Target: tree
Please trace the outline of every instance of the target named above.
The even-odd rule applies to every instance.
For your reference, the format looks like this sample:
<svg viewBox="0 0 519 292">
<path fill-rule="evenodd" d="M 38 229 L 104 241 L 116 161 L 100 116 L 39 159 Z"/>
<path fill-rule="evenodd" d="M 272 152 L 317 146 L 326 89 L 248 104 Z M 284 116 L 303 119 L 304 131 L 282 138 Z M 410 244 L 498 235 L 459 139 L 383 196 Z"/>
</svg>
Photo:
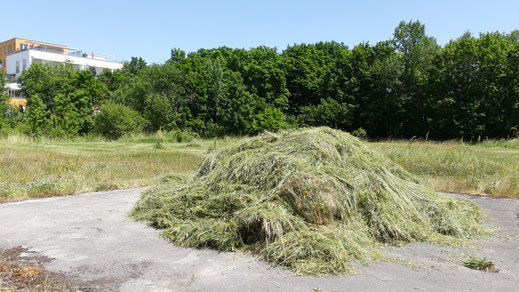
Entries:
<svg viewBox="0 0 519 292">
<path fill-rule="evenodd" d="M 23 71 L 18 80 L 21 86 L 21 93 L 31 102 L 32 97 L 36 95 L 40 98 L 49 110 L 52 111 L 54 107 L 54 97 L 60 93 L 65 81 L 70 77 L 70 73 L 67 68 L 60 69 L 46 64 L 36 63 L 30 66 L 28 70 Z"/>
<path fill-rule="evenodd" d="M 403 70 L 400 80 L 401 86 L 398 91 L 402 104 L 403 109 L 402 124 L 403 122 L 402 131 L 399 135 L 408 136 L 426 136 L 427 121 L 425 111 L 427 110 L 426 103 L 426 94 L 424 90 L 427 85 L 428 71 L 431 67 L 433 58 L 440 50 L 435 39 L 426 35 L 424 25 L 418 21 L 412 21 L 406 22 L 402 21 L 397 27 L 394 32 L 393 42 L 396 50 L 400 53 L 403 61 Z"/>
<path fill-rule="evenodd" d="M 51 116 L 52 128 L 50 132 L 50 136 L 69 138 L 77 136 L 82 128 L 84 123 L 83 117 L 73 103 L 73 101 L 70 97 L 70 95 L 59 94 L 55 99 L 55 108 L 54 112 Z"/>
<path fill-rule="evenodd" d="M 139 57 L 131 57 L 131 61 L 129 62 L 125 62 L 123 65 L 123 69 L 121 70 L 128 72 L 132 75 L 136 75 L 139 71 L 147 67 L 147 63 L 146 62 L 143 58 Z"/>
<path fill-rule="evenodd" d="M 4 90 L 6 83 L 6 77 L 7 79 L 5 72 L 2 70 L 0 70 L 0 96 L 3 96 L 4 94 Z M 1 61 L 0 59 L 0 63 L 1 65 Z"/>
<path fill-rule="evenodd" d="M 145 118 L 151 122 L 147 124 L 149 131 L 156 131 L 160 129 L 165 129 L 170 130 L 179 127 L 183 127 L 187 124 L 190 113 L 186 107 L 192 97 L 185 93 L 186 87 L 184 75 L 177 66 L 169 61 L 162 65 L 152 65 L 142 69 L 135 75 L 130 77 L 130 81 L 124 84 L 112 94 L 112 102 L 127 106 L 137 111 Z"/>
<path fill-rule="evenodd" d="M 349 104 L 339 102 L 331 97 L 327 99 L 322 99 L 320 105 L 302 107 L 300 118 L 304 125 L 313 126 L 327 126 L 339 129 L 346 129 L 350 128 L 352 120 L 352 110 L 354 106 Z"/>
<path fill-rule="evenodd" d="M 512 31 L 507 35 L 507 37 L 511 42 L 518 43 L 519 41 L 519 30 L 517 29 L 516 29 Z"/>
<path fill-rule="evenodd" d="M 28 114 L 28 122 L 30 129 L 31 135 L 35 137 L 39 137 L 43 135 L 44 131 L 49 125 L 47 117 L 48 113 L 45 105 L 42 100 L 37 94 L 32 97 L 31 103 L 29 107 Z"/>
<path fill-rule="evenodd" d="M 290 92 L 289 107 L 289 113 L 297 113 L 300 107 L 320 104 L 321 99 L 331 97 L 336 97 L 344 101 L 350 97 L 341 89 L 345 89 L 342 85 L 348 83 L 350 71 L 349 64 L 349 53 L 348 49 L 344 44 L 335 42 L 325 43 L 321 42 L 316 44 L 303 44 L 290 46 L 282 53 L 286 67 L 286 76 L 287 88 Z"/>
<path fill-rule="evenodd" d="M 181 63 L 186 59 L 186 55 L 185 51 L 182 50 L 177 48 L 175 48 L 171 50 L 171 54 L 170 61 L 174 63 Z"/>
<path fill-rule="evenodd" d="M 226 76 L 226 89 L 224 97 L 220 103 L 216 122 L 223 127 L 223 132 L 219 133 L 221 135 L 226 135 L 230 134 L 235 135 L 242 135 L 250 133 L 251 129 L 251 124 L 254 117 L 255 101 L 253 95 L 248 92 L 239 73 L 233 72 Z"/>
<path fill-rule="evenodd" d="M 119 88 L 125 83 L 129 82 L 130 76 L 130 74 L 126 71 L 120 70 L 116 70 L 112 72 L 110 70 L 106 70 L 98 76 L 98 80 L 105 84 L 109 93 L 111 94 Z"/>
<path fill-rule="evenodd" d="M 518 81 L 517 66 L 518 46 L 511 43 L 504 35 L 497 33 L 482 34 L 479 38 L 464 38 L 453 41 L 446 45 L 435 60 L 434 68 L 430 73 L 431 107 L 435 113 L 431 118 L 433 138 L 446 139 L 458 138 L 477 139 L 481 137 L 505 137 L 514 133 L 517 125 L 517 105 L 519 98 L 517 88 Z"/>
</svg>

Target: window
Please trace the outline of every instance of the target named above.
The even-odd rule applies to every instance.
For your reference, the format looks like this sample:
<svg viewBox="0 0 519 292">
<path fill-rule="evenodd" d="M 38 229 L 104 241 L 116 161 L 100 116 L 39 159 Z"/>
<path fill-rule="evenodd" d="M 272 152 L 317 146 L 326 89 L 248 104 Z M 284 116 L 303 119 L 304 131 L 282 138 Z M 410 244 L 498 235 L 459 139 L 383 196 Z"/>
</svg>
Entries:
<svg viewBox="0 0 519 292">
<path fill-rule="evenodd" d="M 89 69 L 91 73 L 95 76 L 97 76 L 96 72 L 96 68 L 94 67 L 88 67 L 88 71 Z"/>
<path fill-rule="evenodd" d="M 25 71 L 27 68 L 27 59 L 23 59 L 22 67 L 22 71 Z"/>
<path fill-rule="evenodd" d="M 26 44 L 20 44 L 20 50 L 27 50 L 28 49 L 28 45 Z"/>
<path fill-rule="evenodd" d="M 7 55 L 7 46 L 5 46 L 4 49 L 4 55 Z"/>
<path fill-rule="evenodd" d="M 18 61 L 16 61 L 16 74 L 20 73 L 20 62 Z"/>
</svg>

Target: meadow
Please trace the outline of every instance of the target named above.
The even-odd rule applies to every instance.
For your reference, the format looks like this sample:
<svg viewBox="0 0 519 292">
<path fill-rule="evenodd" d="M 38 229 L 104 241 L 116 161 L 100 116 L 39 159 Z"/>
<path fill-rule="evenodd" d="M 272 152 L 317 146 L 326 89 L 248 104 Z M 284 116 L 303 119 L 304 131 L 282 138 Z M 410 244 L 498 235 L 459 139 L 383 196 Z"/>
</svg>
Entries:
<svg viewBox="0 0 519 292">
<path fill-rule="evenodd" d="M 437 191 L 473 194 L 482 194 L 505 197 L 519 198 L 519 139 L 512 140 L 486 141 L 475 144 L 469 144 L 457 141 L 438 142 L 410 141 L 392 141 L 369 143 L 371 148 L 383 154 L 406 169 L 413 174 L 425 185 Z"/>
<path fill-rule="evenodd" d="M 122 138 L 116 141 L 107 141 L 100 138 L 79 138 L 71 140 L 33 139 L 21 136 L 12 136 L 0 139 L 0 202 L 15 201 L 41 197 L 76 194 L 86 192 L 138 187 L 150 185 L 157 178 L 165 174 L 174 173 L 187 175 L 194 172 L 206 153 L 217 147 L 221 146 L 237 138 L 215 139 L 201 139 L 180 143 L 162 136 L 139 136 Z M 425 185 L 437 191 L 488 195 L 519 198 L 519 139 L 513 140 L 487 141 L 476 144 L 469 144 L 456 141 L 443 142 L 403 141 L 368 142 L 368 146 L 399 164 L 412 173 Z"/>
<path fill-rule="evenodd" d="M 162 143 L 160 139 L 131 139 L 107 142 L 102 140 L 88 141 L 81 139 L 71 141 L 45 140 L 35 141 L 29 138 L 16 136 L 0 139 L 0 201 L 11 201 L 50 196 L 74 194 L 86 192 L 136 187 L 149 185 L 158 176 L 168 173 L 188 174 L 195 169 L 208 148 L 197 143 Z"/>
</svg>

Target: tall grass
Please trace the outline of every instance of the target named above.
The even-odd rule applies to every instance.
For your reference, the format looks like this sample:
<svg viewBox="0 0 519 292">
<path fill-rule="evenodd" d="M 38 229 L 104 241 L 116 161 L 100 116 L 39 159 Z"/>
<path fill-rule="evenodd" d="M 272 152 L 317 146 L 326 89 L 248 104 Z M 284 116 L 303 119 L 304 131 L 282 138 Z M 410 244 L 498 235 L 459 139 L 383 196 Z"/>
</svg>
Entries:
<svg viewBox="0 0 519 292">
<path fill-rule="evenodd" d="M 125 137 L 117 141 L 109 141 L 97 136 L 90 136 L 73 139 L 51 139 L 43 137 L 37 140 L 24 136 L 11 136 L 0 139 L 0 201 L 17 200 L 45 196 L 68 194 L 90 191 L 148 185 L 158 176 L 169 172 L 186 173 L 194 172 L 198 163 L 208 151 L 236 142 L 240 138 L 198 139 L 179 143 L 173 134 L 167 135 L 137 135 Z M 385 155 L 419 178 L 422 183 L 438 191 L 484 194 L 519 198 L 519 139 L 509 140 L 485 141 L 474 145 L 457 142 L 424 142 L 394 141 L 367 143 L 369 147 Z M 156 147 L 157 143 L 161 143 L 161 147 Z"/>
<path fill-rule="evenodd" d="M 371 143 L 368 146 L 380 152 L 418 177 L 426 185 L 438 191 L 477 194 L 485 194 L 519 198 L 519 139 L 505 141 L 487 141 L 477 144 L 468 144 L 452 141 L 440 143 L 436 142 L 422 142 L 394 141 Z"/>
<path fill-rule="evenodd" d="M 158 176 L 165 173 L 173 173 L 186 174 L 192 171 L 200 161 L 205 150 L 200 147 L 190 147 L 190 143 L 164 143 L 163 149 L 158 150 L 150 143 L 132 142 L 124 141 L 108 142 L 101 139 L 52 140 L 42 139 L 35 141 L 29 138 L 20 136 L 13 136 L 0 140 L 0 201 L 6 201 L 19 200 L 31 198 L 124 188 L 148 185 Z"/>
</svg>

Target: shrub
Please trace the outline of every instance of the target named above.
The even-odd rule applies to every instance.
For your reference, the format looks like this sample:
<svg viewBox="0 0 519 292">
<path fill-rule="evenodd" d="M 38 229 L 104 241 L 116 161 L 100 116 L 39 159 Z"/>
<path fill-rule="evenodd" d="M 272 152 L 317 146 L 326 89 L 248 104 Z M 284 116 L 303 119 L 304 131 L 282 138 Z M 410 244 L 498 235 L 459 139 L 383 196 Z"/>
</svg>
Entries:
<svg viewBox="0 0 519 292">
<path fill-rule="evenodd" d="M 187 143 L 191 142 L 194 138 L 194 136 L 192 134 L 188 133 L 178 130 L 170 132 L 167 134 L 168 140 L 170 140 L 179 143 Z"/>
<path fill-rule="evenodd" d="M 363 139 L 367 138 L 367 134 L 366 130 L 361 127 L 356 130 L 354 130 L 351 134 L 356 137 Z"/>
<path fill-rule="evenodd" d="M 267 108 L 263 112 L 256 115 L 253 121 L 252 125 L 252 129 L 255 133 L 259 133 L 265 131 L 271 131 L 275 132 L 281 129 L 285 129 L 289 128 L 289 124 L 285 120 L 284 114 L 282 113 L 280 109 L 276 108 Z"/>
<path fill-rule="evenodd" d="M 117 139 L 125 134 L 136 133 L 141 131 L 144 125 L 144 120 L 139 113 L 125 106 L 116 104 L 108 104 L 101 107 L 100 111 L 95 118 L 95 128 L 97 132 L 109 139 Z"/>
</svg>

